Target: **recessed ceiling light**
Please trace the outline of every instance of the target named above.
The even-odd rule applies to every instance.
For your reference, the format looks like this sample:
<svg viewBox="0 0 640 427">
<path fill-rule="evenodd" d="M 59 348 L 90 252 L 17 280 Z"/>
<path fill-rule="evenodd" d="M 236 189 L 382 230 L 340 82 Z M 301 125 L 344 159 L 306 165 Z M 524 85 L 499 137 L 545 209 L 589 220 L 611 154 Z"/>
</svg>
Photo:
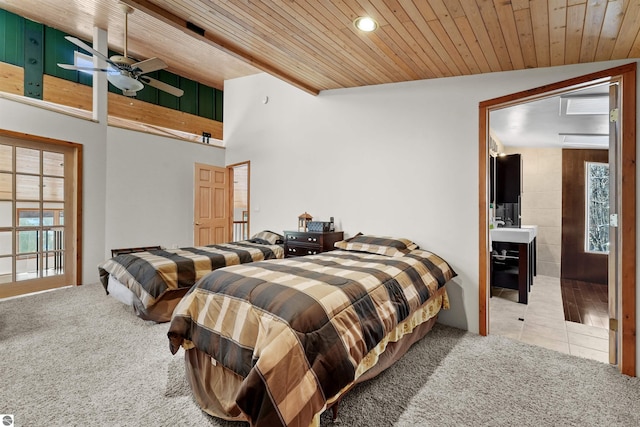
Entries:
<svg viewBox="0 0 640 427">
<path fill-rule="evenodd" d="M 364 16 L 365 17 L 360 17 L 356 18 L 353 22 L 356 28 L 362 31 L 366 32 L 370 32 L 375 31 L 378 27 L 378 23 L 372 18 Z"/>
</svg>

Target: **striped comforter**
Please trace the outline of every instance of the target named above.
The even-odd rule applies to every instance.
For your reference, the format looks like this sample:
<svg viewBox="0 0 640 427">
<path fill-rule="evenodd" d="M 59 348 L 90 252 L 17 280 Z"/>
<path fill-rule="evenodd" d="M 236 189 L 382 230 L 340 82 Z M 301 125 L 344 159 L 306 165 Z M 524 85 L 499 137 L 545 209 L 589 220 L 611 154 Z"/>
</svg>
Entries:
<svg viewBox="0 0 640 427">
<path fill-rule="evenodd" d="M 268 245 L 243 241 L 223 244 L 175 249 L 157 250 L 117 255 L 98 266 L 101 283 L 107 290 L 109 274 L 128 288 L 137 296 L 145 308 L 151 307 L 166 291 L 181 288 L 188 288 L 194 285 L 198 280 L 211 271 L 222 267 L 284 257 L 284 250 L 282 245 Z"/>
<path fill-rule="evenodd" d="M 457 275 L 443 259 L 427 251 L 413 250 L 404 256 L 396 257 L 358 252 L 337 250 L 316 255 L 234 266 L 212 272 L 196 284 L 175 308 L 168 335 L 171 351 L 175 354 L 181 345 L 187 350 L 195 348 L 210 355 L 214 364 L 221 364 L 243 379 L 239 390 L 229 390 L 245 419 L 255 426 L 310 425 L 326 407 L 328 399 L 337 395 L 366 371 L 366 360 L 376 349 L 381 353 L 380 346 L 402 321 L 406 333 L 435 314 L 441 308 L 448 308 L 448 300 L 444 284 Z M 421 311 L 435 299 L 437 305 L 431 314 Z"/>
</svg>

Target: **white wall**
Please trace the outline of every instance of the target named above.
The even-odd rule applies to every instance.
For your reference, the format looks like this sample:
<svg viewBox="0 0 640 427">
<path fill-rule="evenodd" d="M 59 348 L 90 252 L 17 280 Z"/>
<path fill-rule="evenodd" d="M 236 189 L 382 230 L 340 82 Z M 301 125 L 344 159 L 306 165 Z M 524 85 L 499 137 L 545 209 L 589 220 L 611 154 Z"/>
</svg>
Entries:
<svg viewBox="0 0 640 427">
<path fill-rule="evenodd" d="M 93 121 L 76 119 L 70 116 L 38 108 L 0 97 L 0 128 L 18 132 L 71 142 L 83 145 L 83 164 L 84 168 L 83 183 L 83 263 L 82 268 L 83 272 L 82 283 L 98 282 L 96 265 L 104 259 L 103 255 L 105 246 L 104 229 L 106 206 L 105 193 L 106 183 L 105 179 L 107 167 L 105 160 L 106 156 L 106 127 Z"/>
<path fill-rule="evenodd" d="M 618 61 L 392 84 L 325 92 L 314 97 L 263 73 L 225 83 L 225 124 L 226 164 L 251 160 L 251 229 L 295 230 L 299 213 L 307 211 L 320 221 L 334 215 L 337 227 L 349 235 L 361 232 L 409 237 L 426 249 L 438 253 L 450 262 L 459 275 L 449 287 L 453 308 L 440 317 L 441 322 L 478 332 L 478 102 L 619 65 L 629 61 Z M 193 162 L 222 165 L 222 150 L 116 129 L 0 98 L 0 128 L 74 142 L 84 145 L 83 244 L 83 283 L 97 282 L 97 266 L 113 247 L 154 244 L 167 245 L 189 243 L 192 218 Z"/>
<path fill-rule="evenodd" d="M 475 332 L 479 332 L 478 296 L 478 105 L 481 101 L 623 64 L 630 61 L 611 62 L 488 74 L 328 91 L 314 97 L 265 74 L 227 81 L 225 85 L 224 139 L 227 149 L 227 163 L 251 160 L 251 229 L 295 230 L 297 216 L 305 211 L 321 220 L 334 216 L 339 229 L 350 235 L 360 232 L 409 237 L 423 248 L 439 254 L 449 261 L 459 275 L 449 287 L 453 308 L 442 315 L 439 321 Z M 269 97 L 269 103 L 262 103 L 265 96 Z"/>
<path fill-rule="evenodd" d="M 187 142 L 112 127 L 108 128 L 106 192 L 107 208 L 105 223 L 105 248 L 109 250 L 113 248 L 158 245 L 165 247 L 180 247 L 193 245 L 194 192 L 194 163 L 203 163 L 216 166 L 224 166 L 225 150 L 214 146 Z M 110 256 L 110 252 L 103 255 Z"/>
<path fill-rule="evenodd" d="M 0 128 L 18 132 L 71 142 L 83 145 L 83 233 L 82 274 L 81 283 L 94 283 L 98 281 L 97 265 L 110 255 L 110 248 L 159 244 L 164 246 L 193 244 L 193 186 L 195 161 L 224 167 L 224 150 L 210 145 L 192 143 L 115 128 L 109 128 L 101 124 L 50 111 L 0 97 Z"/>
</svg>

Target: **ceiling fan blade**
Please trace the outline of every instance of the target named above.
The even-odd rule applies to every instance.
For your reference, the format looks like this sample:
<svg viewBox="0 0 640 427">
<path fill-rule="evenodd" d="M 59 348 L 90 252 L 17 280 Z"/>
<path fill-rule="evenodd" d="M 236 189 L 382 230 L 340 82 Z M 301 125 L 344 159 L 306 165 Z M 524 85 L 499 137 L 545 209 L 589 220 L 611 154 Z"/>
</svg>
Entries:
<svg viewBox="0 0 640 427">
<path fill-rule="evenodd" d="M 166 92 L 178 97 L 182 96 L 185 92 L 183 90 L 170 85 L 158 80 L 151 78 L 147 76 L 140 76 L 139 78 L 142 82 L 158 89 Z"/>
<path fill-rule="evenodd" d="M 118 70 L 119 66 L 115 63 L 109 59 L 109 58 L 77 38 L 70 36 L 65 36 L 65 40 L 66 39 L 71 42 L 77 46 L 83 49 L 104 60 Z"/>
<path fill-rule="evenodd" d="M 162 69 L 167 68 L 167 64 L 159 58 L 153 58 L 148 59 L 138 62 L 131 65 L 132 69 L 139 74 L 144 74 Z M 136 71 L 140 69 L 140 72 Z"/>
<path fill-rule="evenodd" d="M 99 68 L 85 67 L 67 64 L 63 64 L 59 63 L 57 65 L 62 68 L 69 70 L 83 71 L 87 71 L 108 72 L 114 72 L 114 70 L 110 68 Z"/>
</svg>

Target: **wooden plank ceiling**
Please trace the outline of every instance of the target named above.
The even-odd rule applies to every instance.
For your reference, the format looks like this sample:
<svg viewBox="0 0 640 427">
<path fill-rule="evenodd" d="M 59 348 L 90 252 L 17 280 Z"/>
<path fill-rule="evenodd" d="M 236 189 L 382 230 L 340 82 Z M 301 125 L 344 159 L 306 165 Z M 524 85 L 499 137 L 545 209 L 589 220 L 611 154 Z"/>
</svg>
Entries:
<svg viewBox="0 0 640 427">
<path fill-rule="evenodd" d="M 224 80 L 265 71 L 311 93 L 323 90 L 396 82 L 640 57 L 640 0 L 333 0 L 233 0 L 122 0 L 136 10 L 129 17 L 128 51 L 130 56 L 141 59 L 157 56 L 167 62 L 170 71 L 223 90 Z M 122 52 L 124 14 L 117 0 L 0 0 L 1 8 L 90 41 L 94 26 L 108 29 L 110 49 Z M 353 19 L 364 15 L 372 16 L 379 24 L 379 30 L 365 34 L 354 27 Z M 204 30 L 203 36 L 186 27 L 192 24 Z"/>
</svg>

